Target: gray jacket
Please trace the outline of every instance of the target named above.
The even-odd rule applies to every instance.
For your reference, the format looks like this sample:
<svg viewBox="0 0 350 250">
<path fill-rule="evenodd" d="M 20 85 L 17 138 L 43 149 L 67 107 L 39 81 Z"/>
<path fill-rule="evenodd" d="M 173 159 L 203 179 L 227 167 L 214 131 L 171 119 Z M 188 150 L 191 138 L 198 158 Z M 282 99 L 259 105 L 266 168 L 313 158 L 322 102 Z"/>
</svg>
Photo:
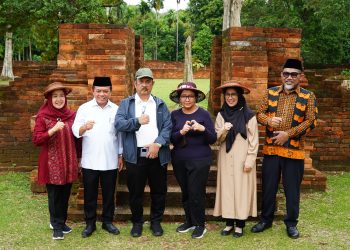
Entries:
<svg viewBox="0 0 350 250">
<path fill-rule="evenodd" d="M 135 117 L 135 95 L 126 98 L 122 100 L 119 106 L 115 119 L 115 127 L 118 132 L 122 132 L 123 152 L 123 156 L 125 161 L 133 164 L 137 164 L 137 144 L 135 131 L 136 133 L 142 125 L 138 122 L 138 118 Z M 170 160 L 170 150 L 169 148 L 172 125 L 170 113 L 165 103 L 159 98 L 152 95 L 156 103 L 157 125 L 159 133 L 157 137 L 154 142 L 162 145 L 159 151 L 159 158 L 161 165 L 167 164 Z"/>
</svg>

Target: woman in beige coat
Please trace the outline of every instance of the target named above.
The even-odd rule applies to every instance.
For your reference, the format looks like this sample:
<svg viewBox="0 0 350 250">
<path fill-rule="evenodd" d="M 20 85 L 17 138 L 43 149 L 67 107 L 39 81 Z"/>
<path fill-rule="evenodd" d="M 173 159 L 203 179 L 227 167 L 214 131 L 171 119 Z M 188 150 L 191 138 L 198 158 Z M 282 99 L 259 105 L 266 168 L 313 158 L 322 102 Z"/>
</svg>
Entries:
<svg viewBox="0 0 350 250">
<path fill-rule="evenodd" d="M 230 81 L 217 88 L 216 90 L 221 90 L 224 95 L 224 103 L 216 118 L 215 127 L 217 134 L 217 142 L 219 146 L 218 159 L 217 188 L 214 212 L 214 216 L 222 216 L 226 221 L 226 227 L 221 231 L 221 235 L 225 236 L 234 231 L 233 236 L 238 237 L 243 236 L 243 229 L 245 225 L 245 220 L 250 216 L 257 217 L 257 198 L 256 175 L 256 159 L 258 151 L 259 142 L 258 137 L 258 127 L 256 118 L 254 114 L 246 104 L 243 94 L 248 94 L 250 90 L 238 83 Z"/>
</svg>

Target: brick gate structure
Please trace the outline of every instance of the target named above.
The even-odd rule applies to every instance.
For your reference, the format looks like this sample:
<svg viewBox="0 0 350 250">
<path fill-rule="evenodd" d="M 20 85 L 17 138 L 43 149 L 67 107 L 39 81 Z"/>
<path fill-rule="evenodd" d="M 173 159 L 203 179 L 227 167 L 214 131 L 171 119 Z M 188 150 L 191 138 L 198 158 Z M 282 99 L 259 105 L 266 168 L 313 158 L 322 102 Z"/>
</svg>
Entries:
<svg viewBox="0 0 350 250">
<path fill-rule="evenodd" d="M 60 81 L 73 88 L 73 92 L 68 97 L 69 107 L 75 110 L 83 103 L 92 98 L 91 89 L 93 78 L 98 75 L 105 75 L 111 77 L 113 88 L 111 100 L 118 104 L 122 98 L 132 93 L 132 84 L 135 71 L 144 64 L 142 41 L 130 28 L 115 25 L 95 24 L 61 24 L 59 28 L 59 53 L 56 64 L 44 65 L 32 70 L 11 82 L 9 86 L 0 87 L 0 169 L 34 169 L 37 163 L 38 151 L 31 142 L 31 133 L 29 125 L 30 117 L 36 113 L 43 101 L 43 90 L 50 82 Z M 247 100 L 253 109 L 257 106 L 266 88 L 279 84 L 279 75 L 282 64 L 287 57 L 300 58 L 300 51 L 301 29 L 282 29 L 242 27 L 227 29 L 221 37 L 215 37 L 213 45 L 211 66 L 209 108 L 212 113 L 216 114 L 221 105 L 220 95 L 214 94 L 212 90 L 226 80 L 235 79 L 250 87 L 252 91 Z M 165 220 L 182 220 L 181 195 L 171 167 L 169 165 L 168 178 L 168 193 Z M 326 190 L 326 179 L 324 175 L 313 167 L 310 152 L 318 140 L 314 138 L 307 146 L 308 151 L 305 168 L 305 174 L 302 186 L 303 190 Z M 121 173 L 117 187 L 117 199 L 116 220 L 130 219 L 130 212 L 127 205 L 128 201 L 128 194 L 125 182 L 125 173 Z M 77 188 L 72 196 L 71 207 L 69 213 L 70 219 L 83 219 L 83 189 L 78 182 Z M 214 204 L 216 180 L 216 164 L 211 167 L 207 190 L 207 215 L 210 220 Z M 149 191 L 146 187 L 145 205 L 149 205 Z M 263 142 L 264 130 L 261 126 L 261 143 Z M 260 172 L 258 172 L 258 188 L 260 191 Z M 261 154 L 258 159 L 258 171 L 260 167 Z M 309 81 L 305 80 L 302 85 L 307 85 Z M 213 153 L 215 158 L 216 152 L 214 148 Z M 146 207 L 145 214 L 150 210 Z M 99 209 L 102 201 L 99 200 Z"/>
<path fill-rule="evenodd" d="M 301 29 L 277 28 L 237 27 L 232 27 L 223 32 L 222 37 L 216 37 L 213 42 L 211 68 L 212 72 L 210 80 L 210 92 L 209 109 L 212 113 L 216 114 L 220 108 L 223 100 L 220 93 L 215 93 L 212 91 L 222 83 L 228 80 L 233 79 L 247 86 L 252 90 L 250 94 L 246 96 L 247 101 L 252 109 L 256 110 L 267 88 L 273 86 L 280 85 L 280 74 L 282 66 L 287 58 L 297 58 L 301 59 L 300 51 Z M 310 140 L 306 140 L 305 145 L 306 153 L 304 178 L 302 184 L 302 190 L 325 190 L 326 186 L 326 179 L 325 175 L 313 167 L 310 153 L 313 148 L 313 144 Z M 260 173 L 262 154 L 260 150 L 257 161 L 258 171 L 258 191 L 261 191 L 261 178 Z M 261 146 L 264 142 L 264 138 L 265 130 L 263 126 L 259 126 L 260 142 Z M 307 78 L 302 81 L 301 86 L 308 86 Z"/>
</svg>

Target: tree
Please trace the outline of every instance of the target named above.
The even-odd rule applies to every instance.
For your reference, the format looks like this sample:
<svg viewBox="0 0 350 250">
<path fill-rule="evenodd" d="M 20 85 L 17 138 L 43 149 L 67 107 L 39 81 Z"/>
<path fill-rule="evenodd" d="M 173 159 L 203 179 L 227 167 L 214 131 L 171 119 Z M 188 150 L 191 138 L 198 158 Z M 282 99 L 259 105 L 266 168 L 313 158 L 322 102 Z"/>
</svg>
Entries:
<svg viewBox="0 0 350 250">
<path fill-rule="evenodd" d="M 178 61 L 178 44 L 179 46 L 178 41 L 179 43 L 178 34 L 179 36 L 178 31 L 178 25 L 179 19 L 178 21 L 179 15 L 178 11 L 179 12 L 178 6 L 181 0 L 177 0 L 177 9 L 176 14 L 177 12 L 176 17 L 176 61 Z"/>
<path fill-rule="evenodd" d="M 41 6 L 35 11 L 36 24 L 33 29 L 33 35 L 35 38 L 37 47 L 41 50 L 43 60 L 51 60 L 55 58 L 58 52 L 58 27 L 60 23 L 106 23 L 108 20 L 101 0 L 49 0 L 41 0 Z"/>
<path fill-rule="evenodd" d="M 350 1 L 338 0 L 320 0 L 316 1 L 282 0 L 267 1 L 263 0 L 245 0 L 242 9 L 242 24 L 248 26 L 302 28 L 302 48 L 301 46 L 302 55 L 306 63 L 318 64 L 335 63 L 350 63 L 350 53 L 349 49 L 350 31 Z"/>
<path fill-rule="evenodd" d="M 127 4 L 122 0 L 102 0 L 102 4 L 106 9 L 106 13 L 108 21 L 108 23 L 122 23 L 121 19 L 122 19 L 123 14 L 123 10 L 122 6 Z"/>
<path fill-rule="evenodd" d="M 194 32 L 200 31 L 203 23 L 210 28 L 212 34 L 218 35 L 221 34 L 222 29 L 223 13 L 223 0 L 191 0 L 188 5 L 188 11 L 191 23 L 194 25 Z"/>
<path fill-rule="evenodd" d="M 212 34 L 210 29 L 207 25 L 203 24 L 201 27 L 201 29 L 197 34 L 195 39 L 193 43 L 193 58 L 195 59 L 199 59 L 202 64 L 207 65 L 210 63 L 211 51 L 212 42 L 213 38 L 213 34 Z"/>
<path fill-rule="evenodd" d="M 155 42 L 155 58 L 153 59 L 157 60 L 158 56 L 158 22 L 159 10 L 163 8 L 164 7 L 163 2 L 163 0 L 148 0 L 151 6 L 155 9 L 156 15 L 156 25 Z"/>
<path fill-rule="evenodd" d="M 36 8 L 38 4 L 38 0 L 4 0 L 0 6 L 0 30 L 2 34 L 5 34 L 5 52 L 1 77 L 14 78 L 12 67 L 13 53 L 13 48 L 12 44 L 13 34 L 17 30 L 21 28 L 30 27 L 33 21 L 33 13 Z"/>
<path fill-rule="evenodd" d="M 240 19 L 241 11 L 243 0 L 223 0 L 224 6 L 223 26 L 223 30 L 225 30 L 231 27 L 240 27 L 241 25 Z"/>
</svg>

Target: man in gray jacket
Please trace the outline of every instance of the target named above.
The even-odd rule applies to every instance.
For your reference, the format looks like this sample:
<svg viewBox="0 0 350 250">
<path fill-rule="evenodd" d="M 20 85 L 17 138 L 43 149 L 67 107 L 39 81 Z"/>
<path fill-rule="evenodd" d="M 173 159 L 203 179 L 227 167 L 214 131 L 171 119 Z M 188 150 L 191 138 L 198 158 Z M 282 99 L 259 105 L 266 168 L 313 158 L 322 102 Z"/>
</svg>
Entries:
<svg viewBox="0 0 350 250">
<path fill-rule="evenodd" d="M 154 236 L 159 236 L 163 235 L 163 230 L 160 223 L 164 213 L 167 188 L 167 165 L 170 160 L 170 151 L 169 147 L 172 124 L 169 111 L 165 103 L 160 99 L 150 94 L 154 84 L 152 71 L 147 68 L 141 68 L 136 72 L 134 84 L 136 91 L 135 95 L 126 98 L 121 101 L 115 120 L 115 127 L 118 132 L 123 132 L 123 156 L 126 163 L 127 175 L 127 184 L 129 192 L 129 203 L 132 215 L 132 219 L 133 226 L 130 233 L 134 237 L 140 237 L 142 234 L 143 222 L 143 204 L 144 190 L 147 179 L 150 188 L 151 200 L 151 212 L 150 216 L 151 224 L 151 230 Z"/>
</svg>

